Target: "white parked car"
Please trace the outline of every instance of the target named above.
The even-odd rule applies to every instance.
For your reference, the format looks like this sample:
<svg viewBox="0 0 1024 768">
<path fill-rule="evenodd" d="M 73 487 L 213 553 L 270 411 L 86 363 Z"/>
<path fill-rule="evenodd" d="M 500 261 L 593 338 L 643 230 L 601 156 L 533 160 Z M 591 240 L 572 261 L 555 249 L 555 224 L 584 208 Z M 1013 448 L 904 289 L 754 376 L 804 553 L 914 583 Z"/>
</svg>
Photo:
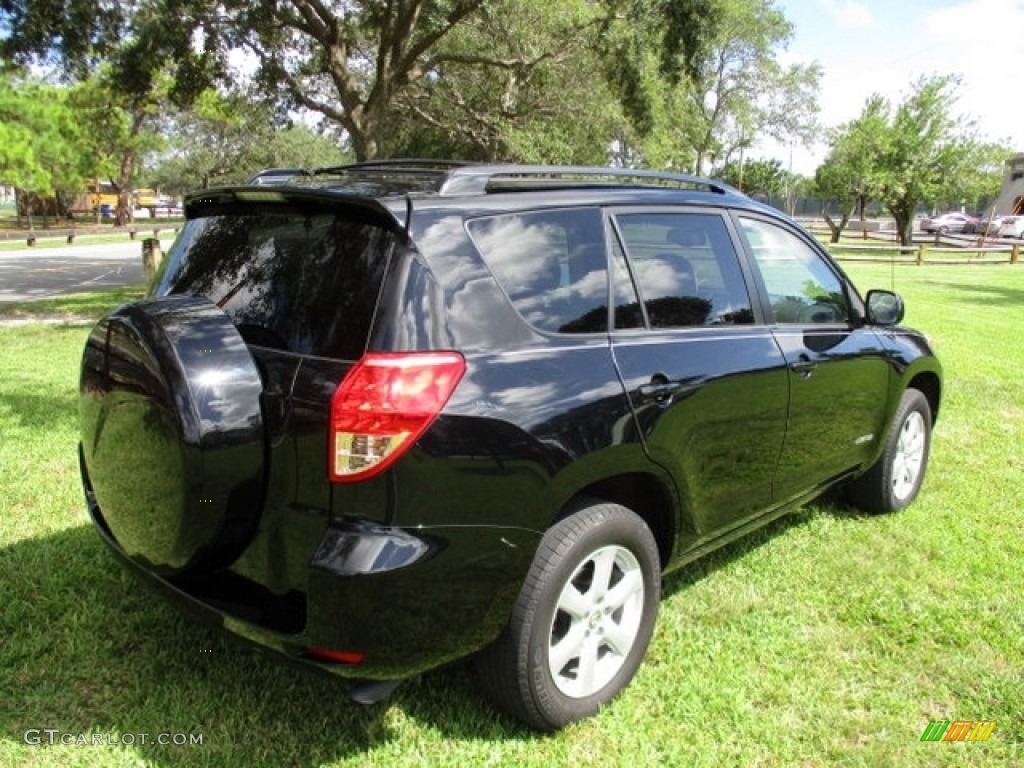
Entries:
<svg viewBox="0 0 1024 768">
<path fill-rule="evenodd" d="M 1005 216 L 1000 223 L 998 233 L 998 237 L 1008 237 L 1024 239 L 1024 216 Z"/>
<path fill-rule="evenodd" d="M 1005 216 L 991 216 L 993 217 L 980 219 L 976 226 L 976 232 L 987 237 L 997 237 L 1000 225 Z"/>
</svg>

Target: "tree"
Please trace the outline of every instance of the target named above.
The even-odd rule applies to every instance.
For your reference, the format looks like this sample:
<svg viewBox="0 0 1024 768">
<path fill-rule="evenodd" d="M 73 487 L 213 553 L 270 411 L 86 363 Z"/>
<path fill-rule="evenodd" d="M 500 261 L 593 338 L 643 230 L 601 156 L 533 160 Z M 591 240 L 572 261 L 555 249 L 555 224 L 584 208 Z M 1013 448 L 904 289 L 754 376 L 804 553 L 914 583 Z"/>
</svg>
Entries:
<svg viewBox="0 0 1024 768">
<path fill-rule="evenodd" d="M 449 60 L 438 46 L 455 28 L 477 14 L 485 0 L 394 0 L 385 4 L 371 0 L 351 0 L 338 9 L 313 0 L 291 0 L 253 4 L 239 0 L 227 0 L 222 4 L 227 14 L 218 13 L 202 2 L 190 7 L 193 28 L 214 28 L 225 18 L 233 20 L 221 33 L 227 39 L 235 40 L 259 62 L 258 82 L 300 107 L 319 113 L 344 127 L 357 160 L 377 158 L 395 96 L 413 83 L 435 76 L 436 70 Z"/>
<path fill-rule="evenodd" d="M 998 189 L 1001 166 L 1008 152 L 1001 146 L 978 141 L 973 121 L 953 113 L 959 80 L 947 75 L 923 78 L 915 82 L 905 100 L 894 107 L 880 95 L 870 97 L 861 115 L 835 132 L 829 157 L 816 175 L 819 195 L 832 198 L 845 209 L 839 225 L 827 217 L 835 242 L 856 205 L 862 212 L 867 200 L 874 199 L 880 201 L 894 218 L 902 246 L 912 243 L 913 218 L 921 204 L 976 204 L 981 197 L 994 195 Z"/>
<path fill-rule="evenodd" d="M 955 205 L 964 204 L 972 210 L 982 211 L 998 197 L 1002 187 L 1006 159 L 1014 153 L 1008 141 L 1003 142 L 969 142 L 965 144 L 964 171 L 960 178 L 958 187 L 959 195 L 947 201 Z"/>
<path fill-rule="evenodd" d="M 955 197 L 965 175 L 970 173 L 977 142 L 973 135 L 973 124 L 951 113 L 958 80 L 951 76 L 935 76 L 918 80 L 912 87 L 910 94 L 890 115 L 878 160 L 878 198 L 894 217 L 902 245 L 910 245 L 912 241 L 913 218 L 919 205 L 924 202 L 934 202 Z"/>
<path fill-rule="evenodd" d="M 130 4 L 68 0 L 57 4 L 17 0 L 0 0 L 0 27 L 11 33 L 0 45 L 4 53 L 21 61 L 59 61 L 69 76 L 80 76 L 104 58 L 112 58 L 127 91 L 137 95 L 147 92 L 151 74 L 164 62 L 173 62 L 171 97 L 180 105 L 215 82 L 223 82 L 239 48 L 257 65 L 252 84 L 289 107 L 309 110 L 342 127 L 357 159 L 370 159 L 389 149 L 396 120 L 415 106 L 435 137 L 456 136 L 456 148 L 466 146 L 495 155 L 503 145 L 514 153 L 539 155 L 537 137 L 552 138 L 549 149 L 558 158 L 574 155 L 576 142 L 587 137 L 585 124 L 572 111 L 594 93 L 591 71 L 597 61 L 606 80 L 626 104 L 632 62 L 616 55 L 623 47 L 602 42 L 627 40 L 629 50 L 653 52 L 661 72 L 673 82 L 693 72 L 717 22 L 718 7 L 727 0 L 696 0 L 684 4 L 668 0 L 562 0 L 542 5 L 521 0 L 359 0 L 328 4 L 313 0 L 284 0 L 253 3 L 243 0 L 143 0 Z M 587 114 L 602 117 L 600 129 L 622 118 L 611 110 Z M 448 117 L 428 108 L 444 101 L 460 106 Z M 495 138 L 494 127 L 511 114 L 511 124 Z M 611 140 L 591 128 L 590 143 Z M 561 88 L 573 101 L 557 100 Z M 644 30 L 642 35 L 630 37 L 633 28 Z M 483 116 L 483 125 L 473 125 L 473 118 Z"/>
<path fill-rule="evenodd" d="M 875 95 L 868 99 L 860 116 L 833 131 L 830 153 L 815 174 L 815 192 L 824 202 L 821 213 L 830 229 L 832 242 L 837 243 L 850 218 L 857 212 L 863 221 L 867 203 L 880 192 L 879 164 L 887 141 L 887 115 L 890 107 L 881 96 Z M 836 204 L 840 217 L 838 223 L 831 215 L 830 204 Z"/>
<path fill-rule="evenodd" d="M 763 195 L 769 197 L 781 197 L 785 195 L 788 182 L 788 174 L 778 159 L 769 160 L 732 161 L 724 165 L 716 174 L 719 178 L 751 195 Z"/>
<path fill-rule="evenodd" d="M 239 93 L 223 94 L 211 89 L 203 93 L 189 109 L 176 110 L 170 118 L 167 141 L 169 147 L 146 174 L 151 184 L 177 196 L 194 189 L 242 182 L 256 171 L 270 167 L 309 167 L 342 164 L 350 159 L 338 146 L 337 142 L 318 134 L 305 125 L 278 126 L 271 107 Z"/>
<path fill-rule="evenodd" d="M 64 0 L 60 2 L 38 2 L 31 0 L 0 0 L 0 33 L 0 58 L 19 65 L 36 64 L 62 68 L 70 80 L 82 79 L 105 59 L 117 42 L 124 38 L 130 6 L 117 0 Z"/>
<path fill-rule="evenodd" d="M 84 161 L 93 171 L 92 176 L 109 177 L 118 191 L 118 202 L 114 212 L 116 225 L 126 225 L 131 219 L 134 204 L 131 195 L 142 158 L 161 147 L 162 141 L 159 130 L 170 81 L 166 78 L 154 83 L 151 91 L 140 94 L 119 87 L 116 69 L 111 64 L 102 64 L 95 73 L 72 89 L 70 102 L 86 133 L 86 142 L 82 148 Z"/>
<path fill-rule="evenodd" d="M 523 0 L 504 0 L 490 3 L 485 10 L 453 32 L 442 45 L 445 61 L 434 69 L 434 76 L 411 85 L 395 98 L 389 133 L 380 144 L 385 155 L 451 157 L 487 161 L 589 163 L 604 164 L 607 160 L 609 138 L 623 122 L 620 107 L 605 78 L 600 59 L 593 49 L 591 24 L 599 18 L 592 3 L 575 0 L 546 5 Z"/>
<path fill-rule="evenodd" d="M 15 187 L 20 202 L 18 213 L 27 212 L 31 228 L 32 200 L 52 196 L 59 190 L 80 189 L 90 170 L 85 159 L 86 128 L 70 103 L 69 89 L 49 85 L 29 77 L 21 77 L 10 72 L 0 76 L 0 179 Z"/>
<path fill-rule="evenodd" d="M 766 136 L 782 141 L 808 141 L 817 131 L 815 97 L 821 72 L 818 64 L 783 67 L 777 61 L 777 49 L 785 46 L 792 34 L 792 25 L 767 0 L 722 0 L 721 21 L 710 44 L 710 52 L 699 65 L 689 93 L 689 111 L 694 124 L 693 147 L 696 153 L 696 174 L 702 174 L 709 162 L 729 162 L 735 153 L 748 147 L 757 139 Z"/>
<path fill-rule="evenodd" d="M 687 77 L 673 77 L 664 71 L 664 42 L 660 49 L 658 29 L 648 29 L 646 42 L 618 46 L 629 58 L 616 83 L 632 128 L 630 135 L 622 137 L 625 158 L 637 158 L 645 165 L 704 173 L 713 165 L 726 165 L 764 136 L 783 141 L 809 141 L 817 132 L 815 95 L 821 75 L 819 65 L 782 67 L 776 57 L 792 35 L 792 26 L 769 0 L 710 0 L 700 4 L 707 7 L 710 20 L 685 51 L 686 64 L 676 70 Z M 677 2 L 672 7 L 691 5 Z"/>
<path fill-rule="evenodd" d="M 659 123 L 659 113 L 672 110 L 670 94 L 679 86 L 697 80 L 702 66 L 720 29 L 725 2 L 721 0 L 602 0 L 602 14 L 593 47 L 602 62 L 606 77 L 633 129 L 640 138 L 647 138 Z"/>
</svg>

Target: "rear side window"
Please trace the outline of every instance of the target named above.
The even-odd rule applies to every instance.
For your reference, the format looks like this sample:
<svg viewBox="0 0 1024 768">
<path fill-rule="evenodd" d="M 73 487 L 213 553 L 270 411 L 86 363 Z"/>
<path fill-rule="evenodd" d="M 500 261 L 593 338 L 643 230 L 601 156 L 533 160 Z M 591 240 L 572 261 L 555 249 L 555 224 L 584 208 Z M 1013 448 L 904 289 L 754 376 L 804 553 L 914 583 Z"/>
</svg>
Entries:
<svg viewBox="0 0 1024 768">
<path fill-rule="evenodd" d="M 644 212 L 616 215 L 616 225 L 625 246 L 629 264 L 651 328 L 672 328 L 711 325 L 749 324 L 754 321 L 751 304 L 736 252 L 722 216 L 717 214 Z M 617 308 L 616 316 L 628 314 Z"/>
<path fill-rule="evenodd" d="M 247 342 L 307 354 L 354 360 L 363 355 L 384 273 L 397 243 L 395 235 L 352 212 L 323 211 L 305 212 L 292 208 L 266 206 L 256 211 L 207 216 L 189 221 L 169 256 L 168 267 L 155 293 L 201 295 L 213 301 L 230 316 Z"/>
<path fill-rule="evenodd" d="M 606 332 L 608 325 L 608 299 L 607 262 L 601 213 L 596 207 L 581 209 L 540 211 L 504 215 L 472 220 L 466 224 L 470 235 L 489 268 L 515 307 L 528 323 L 539 330 L 558 333 L 587 333 Z"/>
</svg>

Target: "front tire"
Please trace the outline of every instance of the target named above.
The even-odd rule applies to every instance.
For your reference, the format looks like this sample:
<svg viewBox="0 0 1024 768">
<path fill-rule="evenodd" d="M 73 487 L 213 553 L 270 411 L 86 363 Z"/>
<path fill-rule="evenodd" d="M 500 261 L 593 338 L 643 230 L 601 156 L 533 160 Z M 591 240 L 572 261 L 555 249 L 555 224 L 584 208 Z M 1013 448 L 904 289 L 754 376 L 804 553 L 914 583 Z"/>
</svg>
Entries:
<svg viewBox="0 0 1024 768">
<path fill-rule="evenodd" d="M 505 630 L 495 643 L 479 655 L 477 665 L 482 691 L 500 708 L 538 730 L 551 731 L 596 713 L 631 681 L 645 653 L 653 631 L 660 598 L 660 562 L 656 542 L 646 524 L 630 510 L 615 504 L 588 502 L 549 529 L 543 537 Z"/>
<path fill-rule="evenodd" d="M 872 513 L 888 513 L 901 510 L 909 505 L 916 497 L 923 481 L 929 456 L 933 418 L 929 401 L 919 390 L 909 389 L 904 392 L 882 455 L 873 467 L 851 484 L 848 490 L 848 498 L 858 507 Z"/>
</svg>

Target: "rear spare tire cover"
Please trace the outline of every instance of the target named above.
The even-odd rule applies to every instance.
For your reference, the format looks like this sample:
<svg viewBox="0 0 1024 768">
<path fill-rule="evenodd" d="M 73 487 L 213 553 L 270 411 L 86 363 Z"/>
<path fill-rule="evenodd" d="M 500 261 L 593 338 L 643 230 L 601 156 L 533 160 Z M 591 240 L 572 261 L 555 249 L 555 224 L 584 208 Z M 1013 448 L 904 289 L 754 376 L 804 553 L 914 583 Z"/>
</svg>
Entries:
<svg viewBox="0 0 1024 768">
<path fill-rule="evenodd" d="M 174 296 L 126 304 L 112 311 L 90 334 L 83 359 L 80 392 L 80 417 L 84 471 L 103 525 L 127 556 L 164 576 L 220 566 L 233 562 L 245 547 L 257 523 L 264 490 L 264 432 L 260 401 L 263 381 L 248 348 L 227 315 L 209 300 L 199 297 Z"/>
</svg>

